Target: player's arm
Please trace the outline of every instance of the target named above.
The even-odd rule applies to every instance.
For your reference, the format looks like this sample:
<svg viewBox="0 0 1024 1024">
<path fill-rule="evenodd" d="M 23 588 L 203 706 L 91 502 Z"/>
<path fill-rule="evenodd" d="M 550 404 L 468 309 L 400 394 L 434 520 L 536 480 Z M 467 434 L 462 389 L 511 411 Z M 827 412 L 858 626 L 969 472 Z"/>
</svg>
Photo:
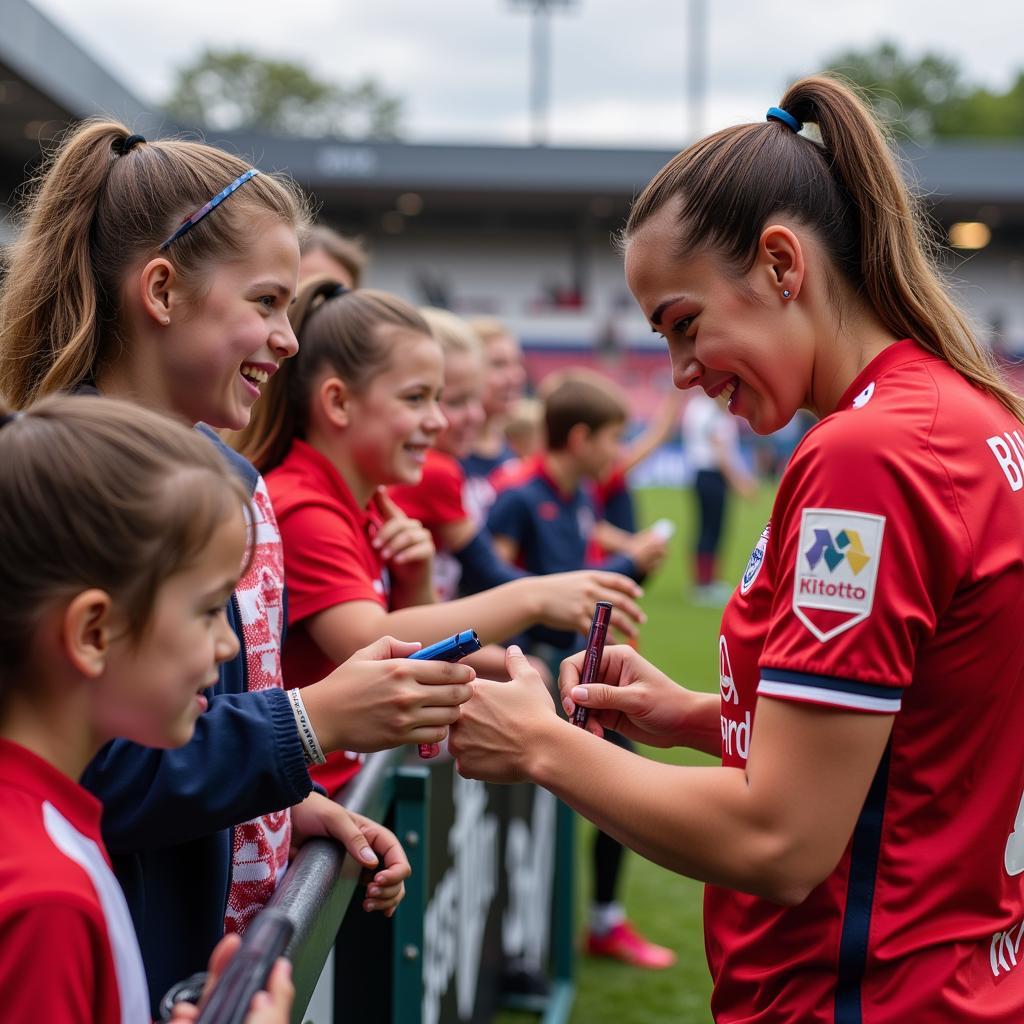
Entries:
<svg viewBox="0 0 1024 1024">
<path fill-rule="evenodd" d="M 449 743 L 460 770 L 469 777 L 500 781 L 528 780 L 544 786 L 613 837 L 657 863 L 690 877 L 752 893 L 783 904 L 797 905 L 835 868 L 850 838 L 888 740 L 893 716 L 833 710 L 768 698 L 759 699 L 746 768 L 684 767 L 655 762 L 607 743 L 557 717 L 539 680 L 526 667 L 517 667 L 512 683 L 498 684 L 477 680 L 474 698 L 464 706 Z"/>
</svg>

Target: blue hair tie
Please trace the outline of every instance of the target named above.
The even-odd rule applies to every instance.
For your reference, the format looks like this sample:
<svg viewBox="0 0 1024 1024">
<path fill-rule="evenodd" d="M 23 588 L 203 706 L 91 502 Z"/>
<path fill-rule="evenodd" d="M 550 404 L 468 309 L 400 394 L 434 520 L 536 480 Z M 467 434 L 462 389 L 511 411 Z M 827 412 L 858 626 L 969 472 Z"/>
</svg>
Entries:
<svg viewBox="0 0 1024 1024">
<path fill-rule="evenodd" d="M 197 211 L 183 221 L 176 231 L 159 246 L 160 251 L 164 250 L 193 227 L 243 184 L 260 173 L 258 169 L 251 168 L 237 178 L 218 193 Z"/>
<path fill-rule="evenodd" d="M 787 111 L 781 108 L 773 106 L 769 108 L 766 114 L 766 119 L 780 122 L 790 128 L 794 133 L 798 133 L 801 129 L 803 125 L 797 118 Z"/>
</svg>

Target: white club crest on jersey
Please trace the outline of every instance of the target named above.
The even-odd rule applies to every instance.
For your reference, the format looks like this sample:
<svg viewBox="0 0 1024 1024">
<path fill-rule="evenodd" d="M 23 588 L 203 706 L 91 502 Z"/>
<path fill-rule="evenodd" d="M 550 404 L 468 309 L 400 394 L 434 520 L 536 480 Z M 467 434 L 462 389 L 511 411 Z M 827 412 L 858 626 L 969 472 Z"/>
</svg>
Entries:
<svg viewBox="0 0 1024 1024">
<path fill-rule="evenodd" d="M 722 704 L 740 704 L 733 676 L 727 643 L 724 635 L 720 635 L 720 691 Z"/>
<path fill-rule="evenodd" d="M 858 409 L 861 408 L 871 400 L 875 389 L 875 382 L 872 381 L 852 400 L 852 408 Z"/>
<path fill-rule="evenodd" d="M 742 577 L 740 591 L 744 595 L 749 591 L 761 570 L 764 560 L 767 544 L 769 539 L 771 523 L 764 528 L 757 543 L 752 551 Z"/>
<path fill-rule="evenodd" d="M 803 509 L 797 549 L 792 607 L 797 617 L 819 641 L 825 642 L 858 624 L 871 614 L 882 547 L 885 516 L 835 509 Z"/>
</svg>

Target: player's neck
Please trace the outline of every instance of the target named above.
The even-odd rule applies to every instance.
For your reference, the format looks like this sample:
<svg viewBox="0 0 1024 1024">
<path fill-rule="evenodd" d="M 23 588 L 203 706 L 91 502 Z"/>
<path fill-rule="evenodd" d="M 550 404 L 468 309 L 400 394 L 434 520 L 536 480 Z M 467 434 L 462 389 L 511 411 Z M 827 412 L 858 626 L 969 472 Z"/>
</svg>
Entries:
<svg viewBox="0 0 1024 1024">
<path fill-rule="evenodd" d="M 565 451 L 546 451 L 543 456 L 543 466 L 546 473 L 555 484 L 560 492 L 567 497 L 573 495 L 578 489 L 583 479 L 583 474 L 578 467 L 572 455 Z"/>
</svg>

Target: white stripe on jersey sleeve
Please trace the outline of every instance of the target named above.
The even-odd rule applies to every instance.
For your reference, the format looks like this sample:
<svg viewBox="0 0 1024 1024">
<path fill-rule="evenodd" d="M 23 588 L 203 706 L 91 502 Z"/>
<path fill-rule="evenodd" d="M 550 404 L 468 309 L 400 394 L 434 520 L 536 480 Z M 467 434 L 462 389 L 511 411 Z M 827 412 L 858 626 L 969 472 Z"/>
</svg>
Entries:
<svg viewBox="0 0 1024 1024">
<path fill-rule="evenodd" d="M 759 684 L 757 694 L 848 709 L 890 714 L 898 713 L 901 708 L 901 691 L 891 697 L 874 696 L 825 687 L 820 685 L 808 685 L 761 678 Z"/>
</svg>

